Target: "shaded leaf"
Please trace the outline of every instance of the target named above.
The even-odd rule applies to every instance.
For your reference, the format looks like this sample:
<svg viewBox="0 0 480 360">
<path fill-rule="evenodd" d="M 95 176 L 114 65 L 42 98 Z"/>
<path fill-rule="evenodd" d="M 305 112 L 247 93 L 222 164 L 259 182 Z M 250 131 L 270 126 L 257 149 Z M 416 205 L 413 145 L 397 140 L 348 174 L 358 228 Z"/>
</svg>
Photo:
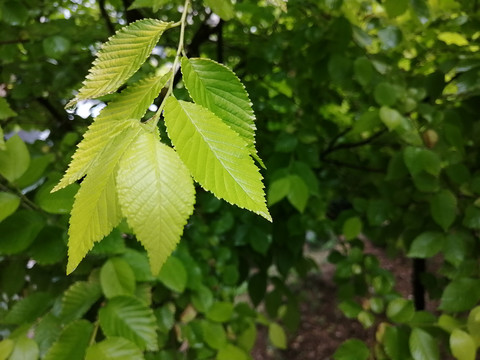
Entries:
<svg viewBox="0 0 480 360">
<path fill-rule="evenodd" d="M 432 257 L 433 256 L 443 249 L 445 238 L 443 234 L 439 232 L 428 231 L 421 234 L 414 239 L 410 247 L 408 254 L 409 257 L 424 258 Z"/>
<path fill-rule="evenodd" d="M 350 339 L 342 343 L 335 352 L 333 356 L 334 360 L 366 360 L 369 358 L 370 352 L 368 348 L 365 343 L 357 339 Z"/>
<path fill-rule="evenodd" d="M 121 295 L 133 295 L 135 291 L 135 276 L 129 264 L 123 258 L 111 258 L 103 265 L 100 271 L 100 282 L 103 292 L 107 298 L 110 298 Z"/>
<path fill-rule="evenodd" d="M 439 306 L 439 309 L 451 312 L 458 312 L 468 310 L 477 304 L 480 299 L 480 280 L 464 277 L 452 281 L 445 288 L 441 298 L 441 302 Z"/>
<path fill-rule="evenodd" d="M 455 219 L 456 215 L 457 203 L 457 199 L 451 191 L 447 190 L 442 190 L 434 196 L 430 202 L 430 211 L 432 216 L 436 223 L 442 227 L 444 231 L 447 231 L 453 223 Z"/>
<path fill-rule="evenodd" d="M 105 335 L 109 337 L 118 336 L 123 337 L 132 341 L 142 350 L 146 349 L 150 351 L 157 351 L 158 347 L 156 329 L 156 319 L 151 309 L 141 301 L 133 297 L 118 296 L 109 300 L 106 306 L 99 310 L 100 325 Z"/>
<path fill-rule="evenodd" d="M 409 346 L 411 354 L 414 360 L 439 360 L 439 351 L 438 346 L 435 339 L 431 335 L 425 331 L 419 328 L 414 328 L 410 335 L 409 342 Z"/>
<path fill-rule="evenodd" d="M 84 360 L 86 350 L 88 346 L 93 329 L 93 324 L 92 324 L 86 320 L 78 320 L 65 327 L 59 338 L 52 346 L 44 358 L 44 360 Z"/>
<path fill-rule="evenodd" d="M 78 281 L 71 285 L 64 293 L 62 299 L 62 303 L 60 317 L 64 323 L 69 323 L 74 320 L 81 318 L 100 297 L 101 295 L 101 289 L 100 284 L 96 281 Z"/>
<path fill-rule="evenodd" d="M 160 272 L 158 278 L 166 287 L 173 291 L 180 293 L 184 291 L 188 280 L 187 275 L 186 269 L 181 260 L 174 256 L 170 256 L 162 267 Z"/>
<path fill-rule="evenodd" d="M 5 192 L 0 192 L 0 222 L 2 221 L 9 216 L 14 213 L 20 204 L 20 198 L 17 196 L 13 194 Z"/>
<path fill-rule="evenodd" d="M 125 338 L 117 337 L 111 337 L 89 347 L 86 354 L 85 360 L 143 360 L 144 358 L 142 351 L 133 343 Z"/>
<path fill-rule="evenodd" d="M 0 175 L 6 178 L 9 182 L 13 182 L 17 179 L 21 177 L 24 172 L 28 169 L 30 161 L 30 154 L 25 144 L 19 136 L 16 134 L 5 142 L 5 150 L 0 150 Z"/>
</svg>

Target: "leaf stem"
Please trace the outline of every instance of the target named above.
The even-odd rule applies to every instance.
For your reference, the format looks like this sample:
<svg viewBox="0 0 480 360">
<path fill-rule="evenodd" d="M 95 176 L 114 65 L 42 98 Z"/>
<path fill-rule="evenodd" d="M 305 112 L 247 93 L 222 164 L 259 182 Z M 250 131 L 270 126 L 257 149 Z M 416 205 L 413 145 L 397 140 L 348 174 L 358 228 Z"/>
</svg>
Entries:
<svg viewBox="0 0 480 360">
<path fill-rule="evenodd" d="M 96 337 L 100 323 L 99 325 L 99 320 L 98 319 L 94 324 L 94 328 L 91 336 L 89 344 L 90 346 L 94 344 L 95 344 Z"/>
<path fill-rule="evenodd" d="M 175 73 L 176 75 L 178 64 L 179 66 L 179 60 L 182 54 L 185 54 L 184 49 L 184 38 L 186 23 L 186 18 L 190 4 L 190 0 L 185 0 L 182 16 L 180 22 L 180 34 L 179 41 L 176 54 L 172 68 L 172 71 L 167 92 L 164 97 L 157 111 L 154 116 L 150 120 L 156 128 L 157 125 L 164 108 L 167 99 L 173 92 Z"/>
</svg>

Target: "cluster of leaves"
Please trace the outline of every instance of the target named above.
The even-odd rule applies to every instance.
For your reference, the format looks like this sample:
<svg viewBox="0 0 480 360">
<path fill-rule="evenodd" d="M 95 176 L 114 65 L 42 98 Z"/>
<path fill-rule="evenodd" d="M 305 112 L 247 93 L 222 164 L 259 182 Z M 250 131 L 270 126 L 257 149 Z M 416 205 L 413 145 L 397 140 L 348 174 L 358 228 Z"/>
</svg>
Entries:
<svg viewBox="0 0 480 360">
<path fill-rule="evenodd" d="M 86 127 L 78 111 L 65 118 L 61 109 L 90 66 L 92 45 L 105 40 L 111 19 L 121 22 L 157 17 L 165 30 L 178 15 L 177 3 L 160 0 L 113 1 L 68 5 L 35 8 L 34 1 L 25 0 L 18 6 L 13 1 L 0 1 L 3 32 L 0 36 L 1 81 L 0 118 L 8 140 L 0 143 L 0 235 L 1 336 L 0 353 L 13 358 L 114 358 L 117 354 L 130 351 L 130 357 L 165 359 L 248 359 L 259 324 L 268 327 L 271 343 L 280 349 L 286 346 L 284 327 L 293 331 L 299 323 L 298 296 L 285 284 L 292 271 L 302 277 L 314 266 L 304 253 L 305 245 L 325 249 L 336 268 L 337 298 L 342 313 L 376 330 L 376 345 L 370 349 L 359 339 L 349 339 L 335 352 L 334 359 L 440 359 L 450 355 L 460 360 L 475 359 L 480 341 L 478 243 L 480 186 L 475 142 L 479 129 L 476 120 L 480 93 L 479 20 L 477 2 L 465 0 L 290 0 L 287 13 L 281 11 L 284 1 L 271 1 L 277 9 L 258 1 L 205 1 L 225 21 L 220 21 L 200 4 L 194 3 L 185 49 L 178 54 L 175 28 L 162 34 L 162 47 L 157 46 L 120 94 L 104 95 L 101 100 L 109 103 L 86 133 L 97 131 L 104 142 L 89 146 L 86 135 L 71 166 L 71 181 L 88 174 L 84 180 L 52 193 Z M 166 261 L 157 277 L 149 268 L 158 269 L 163 259 L 152 260 L 135 239 L 134 232 L 145 247 L 151 244 L 140 232 L 146 228 L 135 224 L 136 217 L 153 227 L 160 225 L 141 212 L 146 200 L 134 210 L 131 189 L 151 180 L 142 167 L 161 145 L 154 125 L 158 111 L 147 110 L 153 101 L 159 109 L 170 88 L 161 90 L 174 74 L 155 72 L 155 66 L 176 62 L 182 67 L 183 81 L 164 105 L 166 124 L 158 123 L 161 140 L 177 148 L 176 164 L 183 164 L 202 186 L 215 192 L 201 175 L 207 164 L 190 162 L 174 136 L 194 118 L 214 119 L 222 137 L 233 130 L 248 151 L 245 157 L 255 169 L 255 152 L 250 102 L 232 71 L 199 55 L 226 63 L 240 77 L 252 99 L 257 121 L 256 144 L 266 166 L 267 201 L 274 223 L 232 206 L 197 188 L 196 206 L 175 253 Z M 75 195 L 108 170 L 116 187 L 121 209 L 106 230 L 96 232 L 70 267 L 72 271 L 94 242 L 114 228 L 110 234 L 97 244 L 69 277 L 64 276 L 67 259 L 67 226 Z M 366 241 L 383 248 L 388 254 L 412 258 L 415 278 L 415 302 L 396 291 L 394 274 L 381 267 L 380 261 L 365 250 Z M 107 159 L 77 171 L 74 162 L 100 155 L 99 148 L 121 149 L 125 133 L 135 130 L 138 151 L 145 149 L 145 156 L 113 151 L 118 159 Z M 18 135 L 10 136 L 17 130 L 51 130 L 49 138 L 26 145 Z M 121 113 L 127 116 L 113 129 L 99 126 Z M 232 111 L 230 94 L 244 103 L 242 114 Z M 424 311 L 422 290 L 431 305 L 435 311 Z M 265 215 L 265 208 L 242 204 L 246 208 Z M 82 90 L 78 99 L 101 95 Z M 266 306 L 264 315 L 254 310 L 261 302 Z M 83 206 L 95 206 L 87 195 Z M 215 92 L 230 85 L 228 94 Z M 248 291 L 249 304 L 239 295 Z M 82 347 L 85 354 L 68 352 Z M 139 123 L 145 112 L 149 122 Z M 130 221 L 117 223 L 123 215 Z M 114 91 L 125 79 L 106 92 Z"/>
</svg>

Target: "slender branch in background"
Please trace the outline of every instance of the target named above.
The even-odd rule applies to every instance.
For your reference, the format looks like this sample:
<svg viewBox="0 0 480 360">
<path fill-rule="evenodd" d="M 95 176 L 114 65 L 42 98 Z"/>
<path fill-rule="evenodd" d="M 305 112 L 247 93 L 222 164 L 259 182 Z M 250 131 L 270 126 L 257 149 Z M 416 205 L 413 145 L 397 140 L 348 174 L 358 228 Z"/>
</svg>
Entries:
<svg viewBox="0 0 480 360">
<path fill-rule="evenodd" d="M 13 187 L 9 187 L 1 183 L 0 184 L 0 189 L 6 192 L 12 193 L 20 197 L 23 206 L 28 209 L 38 211 L 43 213 L 44 212 L 38 205 L 33 202 L 18 189 Z"/>
<path fill-rule="evenodd" d="M 217 60 L 220 64 L 224 62 L 224 52 L 223 33 L 223 21 L 221 18 L 217 26 Z"/>
<path fill-rule="evenodd" d="M 323 154 L 327 153 L 327 155 L 330 151 L 330 149 L 332 149 L 340 138 L 348 133 L 352 128 L 353 127 L 349 127 L 344 130 L 336 135 L 330 142 L 325 151 L 322 152 L 321 156 L 326 156 Z"/>
<path fill-rule="evenodd" d="M 329 159 L 322 159 L 323 163 L 330 164 L 355 170 L 363 171 L 365 172 L 380 173 L 384 174 L 384 170 L 380 169 L 367 167 L 365 166 L 347 163 L 340 161 Z"/>
<path fill-rule="evenodd" d="M 321 157 L 323 158 L 327 156 L 329 154 L 335 151 L 343 149 L 349 149 L 366 145 L 370 143 L 382 135 L 388 130 L 384 129 L 374 134 L 374 135 L 368 138 L 358 142 L 350 143 L 340 144 L 336 146 L 333 145 L 328 147 L 326 150 L 321 153 Z"/>
<path fill-rule="evenodd" d="M 98 0 L 99 7 L 101 15 L 103 18 L 110 34 L 111 35 L 113 35 L 115 33 L 115 29 L 107 12 L 105 6 L 105 0 Z"/>
<path fill-rule="evenodd" d="M 41 105 L 55 118 L 56 122 L 57 128 L 55 132 L 60 134 L 60 131 L 69 131 L 73 130 L 73 122 L 68 120 L 65 112 L 61 112 L 46 98 L 39 97 L 35 100 Z"/>
<path fill-rule="evenodd" d="M 135 21 L 140 20 L 144 18 L 141 12 L 136 9 L 128 10 L 131 5 L 132 5 L 133 1 L 134 0 L 122 0 L 123 5 L 124 9 L 125 19 L 127 22 L 129 24 Z"/>
<path fill-rule="evenodd" d="M 6 40 L 0 41 L 0 45 L 12 44 L 21 43 L 26 43 L 30 41 L 29 39 L 14 39 L 12 40 Z"/>
</svg>

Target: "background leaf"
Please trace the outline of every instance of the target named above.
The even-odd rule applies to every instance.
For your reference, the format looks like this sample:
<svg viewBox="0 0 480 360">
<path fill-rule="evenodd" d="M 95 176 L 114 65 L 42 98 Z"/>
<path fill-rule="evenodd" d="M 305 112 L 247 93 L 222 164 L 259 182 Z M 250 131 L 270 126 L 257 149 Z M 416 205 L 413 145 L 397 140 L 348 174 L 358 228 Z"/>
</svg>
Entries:
<svg viewBox="0 0 480 360">
<path fill-rule="evenodd" d="M 437 194 L 433 197 L 430 203 L 430 208 L 431 214 L 436 223 L 442 227 L 444 231 L 447 231 L 454 221 L 456 217 L 457 206 L 457 202 L 456 198 L 452 192 L 448 190 L 442 190 Z"/>
<path fill-rule="evenodd" d="M 84 360 L 86 350 L 88 346 L 93 329 L 93 325 L 86 320 L 79 320 L 69 324 L 63 331 L 58 339 L 49 350 L 44 359 L 47 360 Z"/>
<path fill-rule="evenodd" d="M 110 299 L 108 302 L 99 312 L 100 325 L 105 335 L 109 337 L 119 336 L 130 340 L 136 344 L 142 350 L 146 349 L 150 351 L 158 351 L 158 346 L 156 328 L 156 320 L 152 310 L 138 299 L 131 297 L 120 296 Z"/>
<path fill-rule="evenodd" d="M 111 337 L 89 347 L 86 354 L 85 360 L 143 360 L 144 357 L 141 350 L 133 343 L 125 338 L 117 337 Z"/>
<path fill-rule="evenodd" d="M 419 328 L 414 328 L 411 333 L 409 340 L 409 346 L 411 354 L 414 360 L 439 360 L 439 351 L 438 346 L 434 338 L 430 334 L 423 330 Z"/>
<path fill-rule="evenodd" d="M 64 323 L 68 323 L 74 320 L 81 318 L 100 297 L 101 295 L 101 288 L 98 281 L 78 281 L 71 285 L 65 292 L 62 298 L 62 303 L 60 317 Z"/>
<path fill-rule="evenodd" d="M 129 264 L 124 259 L 116 257 L 117 258 L 111 258 L 105 262 L 100 271 L 100 282 L 103 292 L 107 298 L 123 295 L 133 295 L 135 291 L 135 276 L 133 271 Z"/>
<path fill-rule="evenodd" d="M 28 169 L 30 161 L 30 154 L 25 144 L 19 136 L 16 134 L 5 142 L 5 150 L 0 150 L 0 175 L 6 178 L 9 182 L 13 182 L 17 179 Z"/>
</svg>

